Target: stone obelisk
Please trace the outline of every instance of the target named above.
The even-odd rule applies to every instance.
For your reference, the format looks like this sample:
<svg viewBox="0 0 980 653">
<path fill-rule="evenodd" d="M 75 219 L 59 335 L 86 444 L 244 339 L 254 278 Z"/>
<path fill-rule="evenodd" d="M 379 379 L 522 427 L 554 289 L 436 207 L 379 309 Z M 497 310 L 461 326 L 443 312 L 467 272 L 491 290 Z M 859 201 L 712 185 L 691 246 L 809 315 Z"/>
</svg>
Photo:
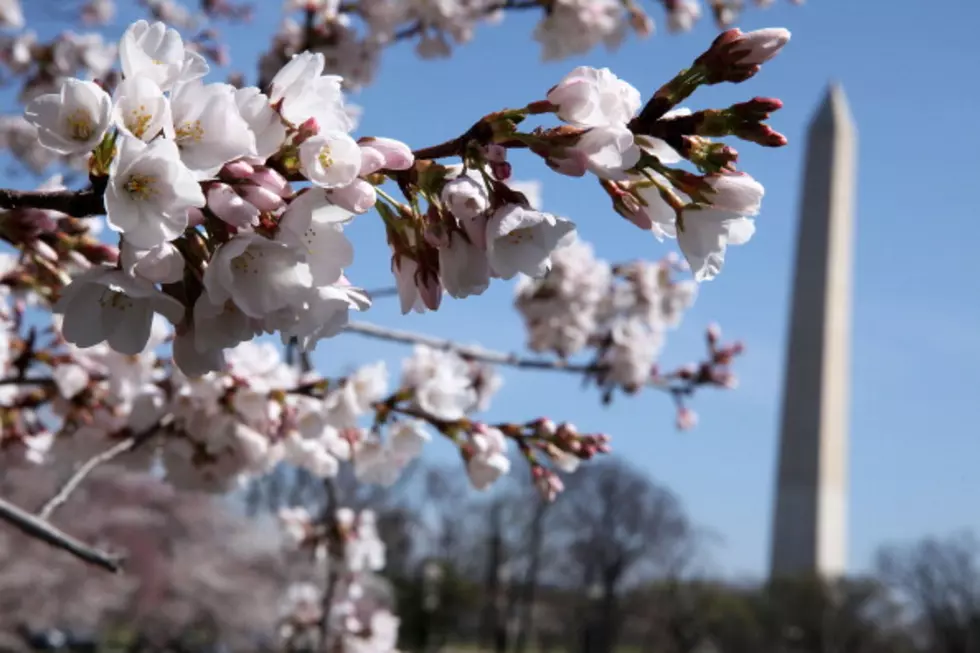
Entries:
<svg viewBox="0 0 980 653">
<path fill-rule="evenodd" d="M 809 127 L 797 244 L 780 435 L 770 571 L 772 577 L 815 575 L 832 578 L 844 574 L 846 566 L 851 303 L 855 178 L 856 130 L 842 88 L 832 84 Z"/>
</svg>

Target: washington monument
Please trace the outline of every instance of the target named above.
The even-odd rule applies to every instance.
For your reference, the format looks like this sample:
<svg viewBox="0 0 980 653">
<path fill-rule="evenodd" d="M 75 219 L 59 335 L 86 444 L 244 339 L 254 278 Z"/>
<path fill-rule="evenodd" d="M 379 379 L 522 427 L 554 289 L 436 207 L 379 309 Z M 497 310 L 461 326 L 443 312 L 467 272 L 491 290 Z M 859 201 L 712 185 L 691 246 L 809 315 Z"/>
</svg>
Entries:
<svg viewBox="0 0 980 653">
<path fill-rule="evenodd" d="M 770 572 L 772 577 L 815 575 L 832 578 L 844 574 L 846 566 L 850 368 L 850 340 L 856 130 L 841 86 L 832 85 L 809 126 L 799 223 L 781 424 Z"/>
</svg>

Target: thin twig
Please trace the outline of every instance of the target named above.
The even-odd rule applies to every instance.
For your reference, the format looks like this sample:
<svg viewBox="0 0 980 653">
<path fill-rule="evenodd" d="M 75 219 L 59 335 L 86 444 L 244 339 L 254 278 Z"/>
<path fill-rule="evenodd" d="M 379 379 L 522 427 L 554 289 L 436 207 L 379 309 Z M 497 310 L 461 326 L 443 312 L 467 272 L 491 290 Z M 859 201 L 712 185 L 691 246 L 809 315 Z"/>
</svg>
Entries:
<svg viewBox="0 0 980 653">
<path fill-rule="evenodd" d="M 87 545 L 75 538 L 67 534 L 48 522 L 0 498 L 0 519 L 6 521 L 27 535 L 63 550 L 88 563 L 112 572 L 119 572 L 121 568 L 122 556 L 110 554 Z"/>
<path fill-rule="evenodd" d="M 371 300 L 382 298 L 392 297 L 398 295 L 398 291 L 397 287 L 384 287 L 386 288 L 381 288 L 366 290 L 365 292 Z"/>
<path fill-rule="evenodd" d="M 365 322 L 351 322 L 345 328 L 346 332 L 377 339 L 408 344 L 419 344 L 440 350 L 451 351 L 466 359 L 525 369 L 533 369 L 583 374 L 602 372 L 606 367 L 593 364 L 579 364 L 561 360 L 538 359 L 526 358 L 517 355 L 485 349 L 481 347 L 461 345 L 451 340 L 436 338 L 416 333 L 388 328 Z"/>
<path fill-rule="evenodd" d="M 135 449 L 169 426 L 173 419 L 172 414 L 167 414 L 154 425 L 133 436 L 121 441 L 110 448 L 90 458 L 70 477 L 53 497 L 45 503 L 38 513 L 38 517 L 43 520 L 48 520 L 56 509 L 66 502 L 70 496 L 93 470 L 102 465 L 125 453 Z"/>
<path fill-rule="evenodd" d="M 346 557 L 343 548 L 344 544 L 337 520 L 337 503 L 336 490 L 333 479 L 326 478 L 323 485 L 325 492 L 325 506 L 322 519 L 326 529 L 328 546 L 325 558 L 327 577 L 321 607 L 322 612 L 320 626 L 320 650 L 325 653 L 329 650 L 329 634 L 332 605 L 338 582 L 338 567 Z"/>
</svg>

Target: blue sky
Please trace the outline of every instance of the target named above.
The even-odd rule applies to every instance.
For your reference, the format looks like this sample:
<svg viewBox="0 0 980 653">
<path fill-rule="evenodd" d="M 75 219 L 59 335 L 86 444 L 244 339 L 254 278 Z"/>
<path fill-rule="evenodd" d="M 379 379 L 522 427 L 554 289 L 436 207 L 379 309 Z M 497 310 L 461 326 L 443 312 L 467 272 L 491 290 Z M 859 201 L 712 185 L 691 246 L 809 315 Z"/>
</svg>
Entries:
<svg viewBox="0 0 980 653">
<path fill-rule="evenodd" d="M 613 434 L 615 450 L 680 494 L 693 518 L 723 538 L 713 557 L 719 569 L 729 576 L 762 575 L 766 566 L 791 269 L 805 126 L 831 79 L 843 83 L 859 128 L 859 162 L 851 430 L 850 569 L 866 569 L 878 544 L 979 526 L 974 506 L 980 491 L 977 391 L 980 387 L 980 283 L 972 272 L 973 245 L 980 240 L 980 209 L 970 193 L 977 181 L 980 132 L 976 128 L 978 46 L 971 44 L 980 6 L 971 2 L 946 3 L 943 10 L 910 0 L 887 3 L 816 0 L 800 8 L 781 1 L 769 10 L 746 12 L 742 29 L 784 25 L 793 31 L 792 44 L 753 81 L 700 91 L 686 104 L 694 109 L 723 106 L 758 95 L 780 97 L 787 106 L 771 121 L 791 142 L 780 151 L 737 143 L 741 167 L 765 184 L 768 192 L 752 243 L 730 251 L 722 277 L 703 285 L 698 303 L 668 343 L 664 364 L 700 358 L 704 326 L 717 319 L 727 336 L 745 340 L 748 352 L 736 365 L 742 385 L 734 392 L 704 392 L 694 402 L 702 421 L 695 432 L 676 433 L 669 399 L 649 392 L 602 408 L 594 391 L 583 390 L 578 379 L 556 374 L 511 371 L 487 418 L 525 420 L 542 414 Z M 392 136 L 419 148 L 457 135 L 484 113 L 538 99 L 575 65 L 607 66 L 648 95 L 705 48 L 716 32 L 705 20 L 692 34 L 631 40 L 614 54 L 601 51 L 558 63 L 540 64 L 530 16 L 515 15 L 497 27 L 485 27 L 449 61 L 422 62 L 404 45 L 388 51 L 375 84 L 352 98 L 365 109 L 358 134 Z M 669 250 L 613 213 L 603 192 L 591 181 L 559 178 L 532 160 L 517 157 L 514 177 L 541 179 L 546 209 L 577 221 L 581 233 L 606 259 L 659 258 Z M 499 282 L 481 298 L 445 302 L 438 313 L 402 318 L 393 303 L 379 303 L 365 318 L 375 322 L 515 351 L 523 346 L 521 321 L 511 307 L 512 285 Z M 350 278 L 365 287 L 389 286 L 388 255 L 379 218 L 369 213 L 349 229 L 358 253 Z M 315 357 L 320 369 L 332 374 L 384 356 L 395 370 L 405 348 L 344 335 L 320 345 Z M 268 1 L 250 26 L 225 29 L 237 68 L 254 75 L 256 57 L 278 18 L 279 2 Z M 452 455 L 449 446 L 433 446 L 435 457 Z"/>
</svg>

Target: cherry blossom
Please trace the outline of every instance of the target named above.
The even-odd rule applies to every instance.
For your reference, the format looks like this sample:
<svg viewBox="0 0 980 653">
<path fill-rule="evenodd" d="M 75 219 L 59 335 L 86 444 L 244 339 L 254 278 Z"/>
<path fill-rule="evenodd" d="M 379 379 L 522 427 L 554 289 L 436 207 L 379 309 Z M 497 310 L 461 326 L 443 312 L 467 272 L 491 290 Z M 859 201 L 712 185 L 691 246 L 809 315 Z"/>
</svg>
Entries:
<svg viewBox="0 0 980 653">
<path fill-rule="evenodd" d="M 112 117 L 112 102 L 107 93 L 94 83 L 67 78 L 62 84 L 60 93 L 40 95 L 25 106 L 25 116 L 28 122 L 37 128 L 39 141 L 43 146 L 62 154 L 69 154 L 91 151 L 102 139 L 109 127 Z"/>
</svg>

